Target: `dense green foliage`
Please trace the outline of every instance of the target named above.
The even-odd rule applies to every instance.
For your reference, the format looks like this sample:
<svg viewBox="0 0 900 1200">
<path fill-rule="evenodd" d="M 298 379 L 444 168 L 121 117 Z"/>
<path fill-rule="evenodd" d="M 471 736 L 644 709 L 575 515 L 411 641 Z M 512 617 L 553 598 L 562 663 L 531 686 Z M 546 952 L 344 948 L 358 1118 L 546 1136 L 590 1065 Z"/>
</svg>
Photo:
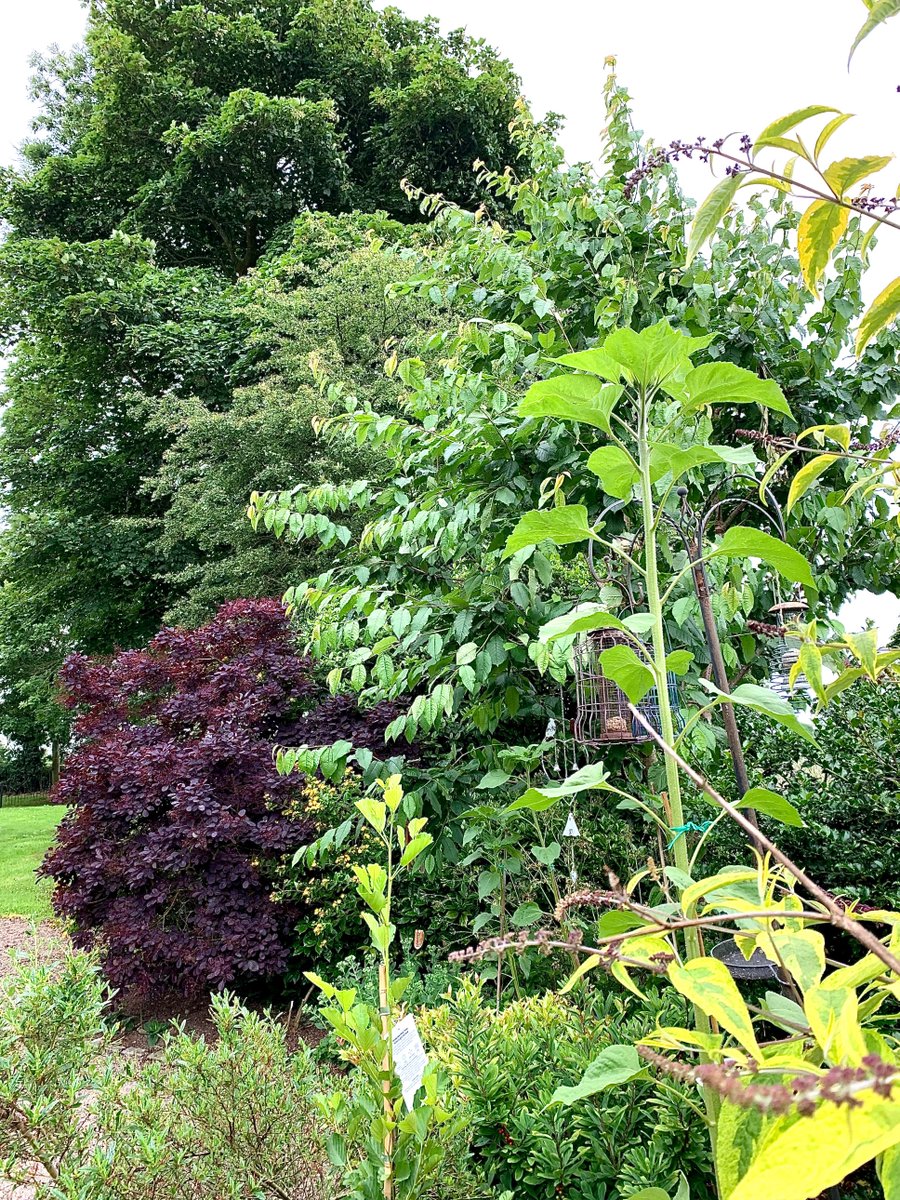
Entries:
<svg viewBox="0 0 900 1200">
<path fill-rule="evenodd" d="M 465 1108 L 470 1152 L 493 1192 L 537 1200 L 556 1194 L 578 1200 L 617 1200 L 649 1187 L 677 1190 L 682 1174 L 689 1180 L 692 1197 L 703 1200 L 714 1194 L 709 1191 L 710 1164 L 702 1122 L 677 1090 L 669 1095 L 644 1080 L 569 1108 L 550 1103 L 556 1089 L 577 1082 L 590 1062 L 609 1044 L 640 1037 L 658 1019 L 662 1025 L 684 1019 L 682 1002 L 655 994 L 640 1004 L 616 994 L 582 993 L 577 1001 L 549 994 L 512 1003 L 498 1016 L 487 1003 L 480 986 L 467 982 L 442 1006 L 428 1013 L 424 1025 L 430 1048 L 450 1073 L 453 1089 Z"/>
<path fill-rule="evenodd" d="M 442 39 L 434 22 L 408 20 L 398 10 L 376 11 L 368 0 L 256 0 L 249 7 L 234 0 L 159 5 L 152 0 L 105 0 L 92 6 L 85 51 L 40 59 L 33 89 L 41 107 L 35 138 L 25 144 L 23 170 L 7 173 L 5 213 L 19 236 L 79 242 L 104 239 L 120 228 L 155 240 L 163 265 L 216 267 L 239 274 L 254 266 L 278 229 L 304 210 L 386 209 L 407 216 L 415 215 L 399 186 L 402 177 L 467 204 L 481 195 L 469 168 L 478 155 L 503 165 L 513 156 L 507 128 L 519 84 L 510 66 L 484 45 L 459 32 Z"/>
<path fill-rule="evenodd" d="M 144 1061 L 111 1052 L 116 1029 L 110 1011 L 108 989 L 93 960 L 76 953 L 53 965 L 22 961 L 0 988 L 0 1177 L 14 1182 L 30 1180 L 38 1169 L 37 1200 L 63 1196 L 85 1200 L 153 1200 L 164 1195 L 179 1200 L 239 1200 L 250 1195 L 271 1200 L 322 1200 L 329 1195 L 320 1125 L 310 1097 L 319 1077 L 307 1053 L 289 1051 L 283 1024 L 247 1010 L 226 994 L 213 998 L 211 1014 L 216 1036 L 209 1042 L 176 1029 L 164 1037 L 156 1055 Z M 85 1095 L 91 1096 L 90 1121 L 85 1120 Z"/>
<path fill-rule="evenodd" d="M 729 361 L 779 382 L 795 417 L 725 404 L 697 417 L 691 440 L 735 443 L 735 429 L 751 424 L 769 435 L 823 421 L 845 420 L 862 438 L 892 404 L 899 371 L 889 338 L 856 363 L 846 363 L 843 353 L 859 303 L 860 261 L 848 239 L 835 283 L 814 310 L 789 244 L 795 216 L 787 204 L 758 204 L 725 216 L 709 260 L 685 266 L 684 230 L 691 214 L 670 171 L 658 173 L 634 190 L 625 180 L 642 156 L 623 90 L 610 79 L 605 174 L 564 166 L 553 141 L 523 118 L 516 130 L 536 167 L 532 178 L 487 177 L 513 209 L 509 226 L 437 204 L 435 240 L 419 280 L 406 283 L 444 305 L 451 318 L 414 357 L 387 360 L 397 392 L 390 408 L 351 397 L 325 430 L 336 446 L 368 445 L 387 459 L 388 485 L 366 480 L 322 492 L 277 493 L 259 500 L 253 514 L 293 538 L 348 542 L 341 560 L 287 593 L 311 631 L 310 646 L 337 688 L 349 683 L 365 702 L 413 694 L 413 705 L 390 728 L 391 737 L 435 739 L 431 769 L 404 773 L 429 813 L 439 849 L 425 863 L 439 878 L 442 855 L 484 871 L 482 896 L 500 918 L 503 846 L 487 846 L 474 823 L 464 819 L 484 773 L 499 770 L 484 786 L 502 807 L 521 786 L 577 752 L 563 744 L 573 710 L 566 650 L 537 641 L 540 626 L 579 599 L 597 599 L 597 587 L 586 573 L 582 547 L 524 548 L 505 561 L 501 551 L 520 511 L 561 499 L 585 505 L 592 520 L 615 497 L 589 472 L 576 470 L 588 439 L 578 425 L 516 412 L 526 386 L 551 371 L 555 356 L 588 347 L 618 326 L 645 327 L 663 316 L 695 336 L 716 335 L 694 361 Z M 893 525 L 886 509 L 840 503 L 842 491 L 820 487 L 805 494 L 787 537 L 813 560 L 822 597 L 832 609 L 864 579 L 886 587 L 897 572 Z M 729 671 L 764 678 L 769 664 L 745 622 L 765 615 L 778 594 L 764 570 L 720 561 L 709 566 Z M 666 618 L 667 639 L 706 665 L 707 654 L 691 582 L 684 578 Z M 725 464 L 683 477 L 691 500 L 698 503 L 730 470 Z M 625 769 L 634 784 L 658 783 L 658 767 L 632 755 Z M 633 518 L 613 513 L 607 529 L 628 539 L 636 532 Z M 671 567 L 682 547 L 662 528 L 662 560 Z M 609 608 L 628 609 L 620 590 L 605 588 L 600 597 Z M 518 874 L 531 853 L 519 843 L 509 851 Z M 540 747 L 550 718 L 558 730 L 551 754 Z M 534 921 L 544 906 L 535 892 L 515 902 L 539 901 L 527 910 Z M 773 486 L 784 497 L 788 480 L 779 477 Z M 367 524 L 354 538 L 360 511 Z M 603 575 L 619 570 L 597 561 Z"/>
<path fill-rule="evenodd" d="M 370 470 L 365 451 L 342 462 L 312 444 L 311 418 L 331 411 L 309 357 L 314 352 L 368 395 L 365 379 L 378 340 L 414 332 L 416 300 L 385 309 L 383 285 L 409 273 L 390 248 L 408 243 L 419 212 L 399 187 L 403 176 L 469 204 L 485 195 L 470 167 L 479 154 L 501 167 L 515 155 L 508 131 L 518 85 L 511 68 L 485 45 L 359 1 L 262 0 L 195 5 L 112 0 L 92 5 L 85 50 L 39 59 L 34 85 L 39 111 L 19 169 L 4 172 L 1 209 L 10 229 L 0 253 L 0 338 L 9 358 L 0 449 L 0 474 L 10 521 L 0 541 L 0 732 L 17 746 L 19 765 L 37 787 L 48 743 L 64 741 L 68 730 L 53 700 L 53 679 L 66 651 L 105 652 L 146 642 L 165 616 L 200 621 L 229 598 L 281 594 L 284 578 L 304 570 L 307 556 L 254 540 L 242 517 L 249 493 L 289 478 L 313 485 Z M 351 209 L 388 209 L 408 226 L 380 216 L 331 217 Z"/>
<path fill-rule="evenodd" d="M 778 844 L 804 866 L 815 879 L 848 900 L 855 899 L 879 909 L 900 907 L 897 864 L 900 847 L 900 774 L 896 757 L 900 738 L 900 689 L 895 682 L 877 686 L 863 681 L 840 695 L 815 719 L 816 747 L 751 713 L 740 717 L 751 783 L 775 788 L 795 805 L 804 819 L 805 828 L 776 827 Z M 739 840 L 728 825 L 721 828 L 711 846 L 712 864 L 733 861 Z M 727 757 L 723 754 L 710 773 L 725 795 L 733 795 L 734 785 Z"/>
</svg>

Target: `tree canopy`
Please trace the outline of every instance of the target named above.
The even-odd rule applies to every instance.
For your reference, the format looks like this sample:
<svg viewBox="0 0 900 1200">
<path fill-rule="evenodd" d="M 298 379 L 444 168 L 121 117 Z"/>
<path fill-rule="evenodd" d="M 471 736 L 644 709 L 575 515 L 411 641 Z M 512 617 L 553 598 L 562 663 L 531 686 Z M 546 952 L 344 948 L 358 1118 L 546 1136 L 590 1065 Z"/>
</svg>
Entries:
<svg viewBox="0 0 900 1200">
<path fill-rule="evenodd" d="M 433 20 L 410 21 L 394 8 L 377 12 L 368 0 L 213 0 L 202 5 L 173 0 L 93 0 L 84 50 L 67 56 L 57 52 L 38 60 L 33 92 L 41 105 L 34 138 L 25 144 L 22 170 L 6 173 L 4 214 L 18 235 L 95 242 L 120 228 L 155 240 L 161 265 L 204 265 L 241 275 L 256 263 L 275 232 L 303 210 L 384 210 L 410 220 L 418 215 L 399 187 L 402 178 L 467 205 L 484 198 L 470 167 L 478 156 L 502 166 L 513 159 L 508 127 L 519 85 L 511 66 L 486 45 L 458 31 L 442 38 Z"/>
<path fill-rule="evenodd" d="M 95 654 L 140 644 L 155 633 L 164 615 L 202 619 L 222 600 L 280 592 L 298 553 L 255 540 L 242 518 L 250 490 L 272 486 L 278 473 L 316 484 L 348 468 L 314 447 L 311 419 L 330 405 L 307 361 L 313 350 L 367 391 L 362 375 L 384 376 L 371 347 L 396 332 L 389 320 L 367 329 L 367 317 L 384 307 L 384 287 L 405 271 L 394 249 L 423 218 L 400 184 L 404 177 L 470 205 L 488 197 L 471 166 L 481 156 L 502 167 L 517 154 L 508 132 L 519 86 L 511 67 L 487 46 L 458 32 L 442 38 L 434 21 L 410 21 L 393 8 L 380 13 L 366 0 L 218 0 L 200 5 L 167 0 L 97 0 L 91 5 L 85 48 L 38 58 L 33 88 L 40 109 L 19 168 L 3 173 L 0 209 L 10 228 L 0 252 L 0 334 L 8 356 L 0 467 L 9 523 L 0 540 L 5 613 L 27 610 L 18 647 L 0 647 L 1 733 L 39 746 L 48 739 L 53 674 L 67 648 Z M 330 213 L 377 209 L 382 215 L 330 222 Z M 408 301 L 397 309 L 407 319 L 419 305 Z"/>
</svg>

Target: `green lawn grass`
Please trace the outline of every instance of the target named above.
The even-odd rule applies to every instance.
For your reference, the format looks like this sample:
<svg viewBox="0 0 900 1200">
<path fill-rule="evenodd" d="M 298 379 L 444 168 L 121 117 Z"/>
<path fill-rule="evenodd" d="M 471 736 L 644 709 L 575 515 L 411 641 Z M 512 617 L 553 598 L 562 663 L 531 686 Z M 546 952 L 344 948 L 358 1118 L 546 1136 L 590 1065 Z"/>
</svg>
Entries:
<svg viewBox="0 0 900 1200">
<path fill-rule="evenodd" d="M 62 806 L 48 805 L 38 807 L 0 808 L 0 916 L 18 916 L 41 919 L 51 915 L 50 899 L 51 885 L 49 881 L 36 879 L 34 873 L 54 837 L 56 828 L 65 811 Z"/>
</svg>

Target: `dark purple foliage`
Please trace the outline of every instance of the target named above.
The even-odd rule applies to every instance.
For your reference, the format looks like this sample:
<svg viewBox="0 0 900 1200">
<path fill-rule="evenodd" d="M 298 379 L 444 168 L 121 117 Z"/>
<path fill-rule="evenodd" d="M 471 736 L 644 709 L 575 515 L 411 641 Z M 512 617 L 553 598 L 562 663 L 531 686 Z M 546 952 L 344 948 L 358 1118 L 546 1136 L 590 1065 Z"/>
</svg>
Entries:
<svg viewBox="0 0 900 1200">
<path fill-rule="evenodd" d="M 278 735 L 313 692 L 308 662 L 297 654 L 287 618 L 279 602 L 268 600 L 226 603 L 209 624 L 197 630 L 165 629 L 144 649 L 123 652 L 104 662 L 73 654 L 62 669 L 66 705 L 76 710 L 76 747 L 55 790 L 55 800 L 70 807 L 42 870 L 55 881 L 54 907 L 59 915 L 74 920 L 76 944 L 100 948 L 112 984 L 133 993 L 176 990 L 184 995 L 231 985 L 243 987 L 282 976 L 286 968 L 295 911 L 270 899 L 269 862 L 314 837 L 314 823 L 284 816 L 298 781 L 277 775 L 272 754 Z"/>
<path fill-rule="evenodd" d="M 338 695 L 326 699 L 313 709 L 279 728 L 278 742 L 285 746 L 305 745 L 313 748 L 330 745 L 339 740 L 350 741 L 355 748 L 371 749 L 377 756 L 385 753 L 385 733 L 389 723 L 407 708 L 408 704 L 386 701 L 364 710 L 358 707 L 354 697 L 346 695 Z M 416 756 L 405 750 L 406 758 Z"/>
</svg>

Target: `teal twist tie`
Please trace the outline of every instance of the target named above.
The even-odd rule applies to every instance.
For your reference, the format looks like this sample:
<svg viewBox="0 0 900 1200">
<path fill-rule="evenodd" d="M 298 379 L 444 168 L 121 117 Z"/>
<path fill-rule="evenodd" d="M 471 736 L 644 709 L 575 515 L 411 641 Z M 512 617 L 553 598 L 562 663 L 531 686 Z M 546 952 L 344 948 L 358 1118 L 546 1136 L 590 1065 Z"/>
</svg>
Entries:
<svg viewBox="0 0 900 1200">
<path fill-rule="evenodd" d="M 690 832 L 696 832 L 702 834 L 706 832 L 713 826 L 713 820 L 708 820 L 702 823 L 688 822 L 683 825 L 673 827 L 671 832 L 675 835 L 667 845 L 667 849 L 672 849 L 681 837 Z"/>
</svg>

